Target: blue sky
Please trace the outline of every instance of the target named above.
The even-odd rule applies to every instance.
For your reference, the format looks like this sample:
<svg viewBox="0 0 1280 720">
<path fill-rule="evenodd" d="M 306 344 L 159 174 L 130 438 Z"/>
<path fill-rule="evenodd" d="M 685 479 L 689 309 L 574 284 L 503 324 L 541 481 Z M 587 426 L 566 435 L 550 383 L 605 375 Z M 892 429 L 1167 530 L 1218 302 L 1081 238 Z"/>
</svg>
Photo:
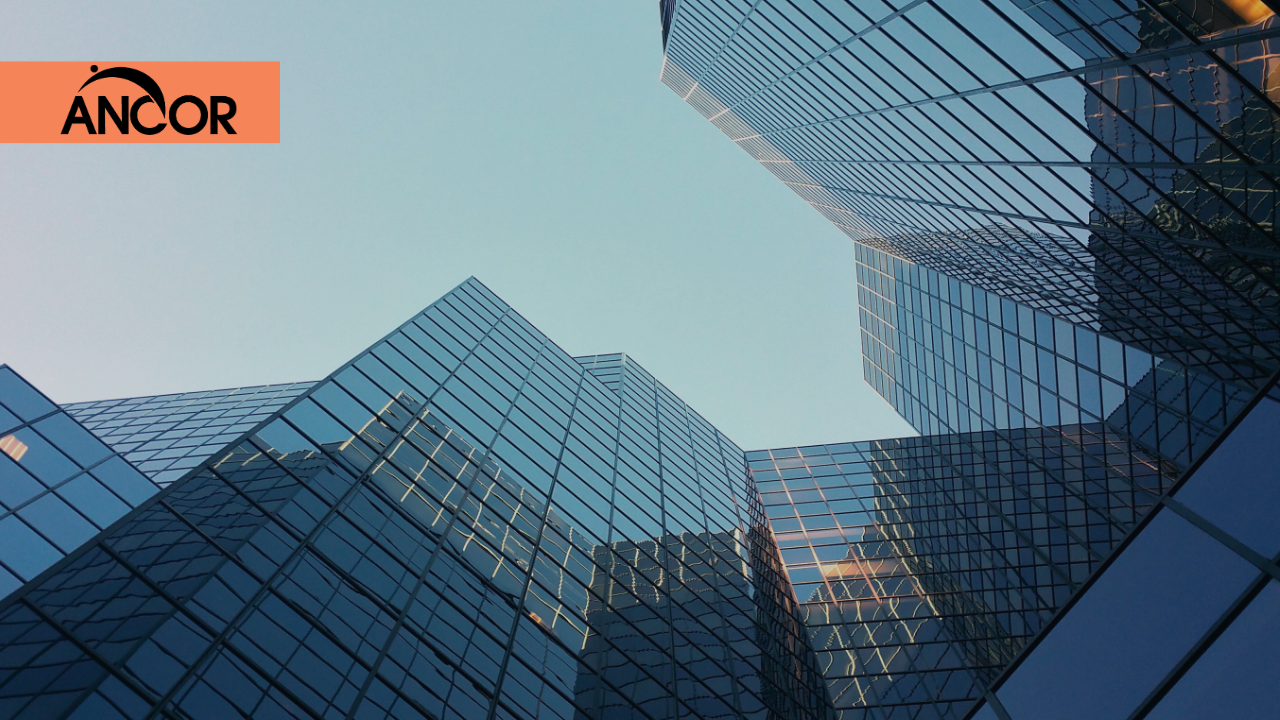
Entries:
<svg viewBox="0 0 1280 720">
<path fill-rule="evenodd" d="M 750 449 L 914 434 L 861 379 L 852 243 L 658 81 L 662 53 L 655 1 L 593 2 L 259 3 L 49 2 L 0 5 L 0 60 L 279 60 L 282 64 L 282 142 L 277 146 L 0 145 L 0 307 L 5 307 L 0 357 L 60 402 L 320 378 L 467 277 L 474 274 L 573 355 L 626 351 L 737 442 Z"/>
</svg>

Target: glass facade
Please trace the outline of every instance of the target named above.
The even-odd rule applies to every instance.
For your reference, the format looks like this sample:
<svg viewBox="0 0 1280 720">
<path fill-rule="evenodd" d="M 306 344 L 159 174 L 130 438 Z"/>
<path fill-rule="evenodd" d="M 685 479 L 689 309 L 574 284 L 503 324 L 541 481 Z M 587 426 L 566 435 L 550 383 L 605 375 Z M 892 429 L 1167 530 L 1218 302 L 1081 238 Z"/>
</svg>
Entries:
<svg viewBox="0 0 1280 720">
<path fill-rule="evenodd" d="M 674 91 L 856 242 L 1091 329 L 1186 367 L 1257 390 L 1277 370 L 1280 244 L 1275 237 L 1280 78 L 1276 71 L 1280 21 L 1267 0 L 865 0 L 683 0 L 677 3 L 667 36 L 662 78 Z"/>
<path fill-rule="evenodd" d="M 854 240 L 864 378 L 921 436 L 745 452 L 624 353 L 571 357 L 473 278 L 321 381 L 57 406 L 0 365 L 0 717 L 87 720 L 270 718 L 1005 720 L 1280 717 L 1280 450 L 1280 247 L 1274 235 L 1280 122 L 1280 25 L 1269 0 L 661 0 L 662 80 Z"/>
<path fill-rule="evenodd" d="M 157 486 L 9 367 L 0 364 L 0 597 L 6 596 L 53 565 L 159 491 Z"/>
<path fill-rule="evenodd" d="M 1265 394 L 1280 370 L 1280 247 L 1275 235 L 1280 86 L 1277 5 L 1267 0 L 679 0 L 664 38 L 663 82 L 855 241 L 864 379 L 923 435 L 915 438 L 754 452 L 747 454 L 836 706 L 842 717 L 1116 718 L 1280 715 L 1280 699 L 1268 685 L 1276 670 L 1249 632 L 1274 637 L 1275 552 L 1266 520 L 1279 478 L 1259 426 L 1276 435 Z M 1213 682 L 1239 691 L 1229 704 L 1215 705 Z"/>
<path fill-rule="evenodd" d="M 831 717 L 831 705 L 741 450 L 624 354 L 573 359 L 473 279 L 261 421 L 46 573 L 0 601 L 0 717 L 113 718 L 347 717 L 370 718 L 617 718 Z"/>
<path fill-rule="evenodd" d="M 1279 677 L 1274 641 L 1280 628 L 1280 542 L 1275 520 L 1280 510 L 1280 453 L 1273 442 L 1280 432 L 1280 401 L 1263 396 L 1214 451 L 1167 496 L 1101 572 L 997 686 L 989 701 L 999 718 L 1109 718 L 1272 717 L 1280 710 Z"/>
<path fill-rule="evenodd" d="M 843 718 L 960 717 L 1094 573 L 1167 489 L 1165 478 L 1137 451 L 1106 439 L 1101 426 L 954 434 L 748 452 L 748 460 L 837 709 Z"/>
<path fill-rule="evenodd" d="M 951 704 L 970 705 L 979 693 L 973 677 L 1005 662 L 1012 653 L 1011 638 L 1025 636 L 1028 619 L 1035 627 L 1048 607 L 1032 587 L 1026 597 L 1018 593 L 1025 585 L 1016 567 L 1003 566 L 987 569 L 993 578 L 1013 577 L 1015 584 L 1002 606 L 1006 622 L 1000 625 L 992 608 L 975 608 L 955 584 L 943 556 L 907 555 L 893 529 L 888 494 L 897 485 L 885 477 L 876 442 L 748 452 L 749 461 L 797 597 L 834 704 L 842 718 L 893 716 L 916 717 L 923 706 L 937 704 L 945 713 Z M 946 539 L 942 534 L 929 538 L 914 534 L 905 541 L 921 543 Z M 952 526 L 951 535 L 960 537 L 968 527 Z"/>
<path fill-rule="evenodd" d="M 167 485 L 234 440 L 311 387 L 314 383 L 305 382 L 67 404 L 63 409 L 161 486 Z"/>
</svg>

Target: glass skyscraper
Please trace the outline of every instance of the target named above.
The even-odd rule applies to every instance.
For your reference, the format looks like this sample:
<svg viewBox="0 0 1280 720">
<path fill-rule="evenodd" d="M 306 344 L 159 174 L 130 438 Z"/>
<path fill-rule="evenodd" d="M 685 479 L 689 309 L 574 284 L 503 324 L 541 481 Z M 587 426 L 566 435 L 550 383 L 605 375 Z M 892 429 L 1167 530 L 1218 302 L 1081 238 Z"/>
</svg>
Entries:
<svg viewBox="0 0 1280 720">
<path fill-rule="evenodd" d="M 320 381 L 58 406 L 0 365 L 0 717 L 90 720 L 249 718 L 1007 720 L 1280 717 L 1280 247 L 1274 235 L 1280 123 L 1280 23 L 1269 0 L 661 0 L 662 80 L 852 239 L 865 379 L 920 436 L 744 451 L 624 353 L 571 357 L 478 281 L 469 280 Z"/>
<path fill-rule="evenodd" d="M 93 442 L 98 454 L 82 462 L 92 474 L 99 454 L 141 476 L 127 458 L 153 440 L 242 431 L 105 530 L 81 533 L 50 569 L 22 574 L 23 585 L 0 601 L 0 718 L 400 718 L 833 717 L 826 688 L 742 451 L 625 354 L 571 358 L 478 282 L 471 279 L 318 384 L 72 406 L 125 454 L 117 456 L 30 388 L 4 385 L 2 403 L 43 434 L 46 416 L 62 418 Z M 12 435 L 30 447 L 14 463 L 37 473 L 52 451 L 20 429 Z M 214 412 L 225 402 L 245 412 Z"/>
<path fill-rule="evenodd" d="M 1280 671 L 1269 648 L 1279 629 L 1276 547 L 1246 539 L 1275 523 L 1280 477 L 1271 439 L 1280 435 L 1271 389 L 1280 366 L 1280 245 L 1275 236 L 1280 86 L 1277 5 L 1267 0 L 681 0 L 663 5 L 663 82 L 854 241 L 865 380 L 917 429 L 922 437 L 748 453 L 836 710 L 842 718 L 1096 718 L 1280 716 Z"/>
<path fill-rule="evenodd" d="M 688 0 L 677 3 L 665 39 L 664 82 L 856 242 L 1108 335 L 1139 349 L 1256 388 L 1275 371 L 1278 340 L 1275 219 L 1277 92 L 1274 8 L 1262 0 L 930 0 L 924 1 Z"/>
</svg>

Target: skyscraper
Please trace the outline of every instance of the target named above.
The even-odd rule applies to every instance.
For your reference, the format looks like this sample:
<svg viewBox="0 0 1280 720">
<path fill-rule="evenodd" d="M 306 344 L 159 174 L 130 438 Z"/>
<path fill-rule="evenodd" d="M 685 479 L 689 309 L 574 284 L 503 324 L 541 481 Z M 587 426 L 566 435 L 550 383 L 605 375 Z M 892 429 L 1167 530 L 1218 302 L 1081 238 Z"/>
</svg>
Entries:
<svg viewBox="0 0 1280 720">
<path fill-rule="evenodd" d="M 321 382 L 75 405 L 115 446 L 116 455 L 9 370 L 0 397 L 6 413 L 6 481 L 30 473 L 49 489 L 10 502 L 0 564 L 18 569 L 0 606 L 0 709 L 6 717 L 318 717 L 334 711 L 356 717 L 963 717 L 974 712 L 1084 713 L 1053 656 L 1118 632 L 1098 618 L 1097 604 L 1135 603 L 1122 592 L 1088 590 L 1115 585 L 1158 595 L 1151 618 L 1130 617 L 1124 628 L 1151 646 L 1154 627 L 1179 626 L 1163 678 L 1143 699 L 1112 676 L 1080 680 L 1150 708 L 1193 692 L 1197 677 L 1231 665 L 1230 643 L 1243 644 L 1237 615 L 1268 628 L 1273 563 L 1276 453 L 1266 440 L 1280 428 L 1280 401 L 1215 395 L 1207 419 L 1248 417 L 1225 441 L 1207 424 L 1216 451 L 1199 448 L 1191 481 L 1180 480 L 1180 462 L 1113 419 L 1147 415 L 1154 426 L 1177 409 L 1177 397 L 1143 392 L 1155 362 L 1147 354 L 1117 358 L 1115 407 L 1069 424 L 1018 424 L 905 438 L 744 453 L 623 353 L 570 358 L 473 279 Z M 161 490 L 133 468 L 128 455 L 157 437 L 197 465 Z M 1181 584 L 1134 582 L 1183 565 L 1124 559 L 1174 546 L 1216 587 L 1192 604 Z M 1244 680 L 1243 703 L 1272 700 L 1266 665 Z M 229 426 L 241 433 L 211 453 L 182 441 Z M 15 528 L 50 547 L 37 568 Z M 57 503 L 81 522 L 30 512 L 36 501 Z M 68 473 L 45 477 L 57 446 L 69 454 Z M 114 515 L 80 485 L 117 498 Z M 1131 657 L 1148 675 L 1164 666 Z M 1081 334 L 1071 347 L 1090 357 Z M 1066 695 L 1046 710 L 1041 697 Z"/>
<path fill-rule="evenodd" d="M 846 2 L 842 0 L 681 0 L 665 13 L 663 82 L 854 240 L 865 380 L 923 434 L 921 438 L 763 451 L 748 455 L 841 718 L 1175 717 L 1180 703 L 1214 716 L 1204 678 L 1241 668 L 1232 717 L 1275 716 L 1280 700 L 1267 686 L 1280 672 L 1239 640 L 1250 632 L 1236 617 L 1274 634 L 1275 546 L 1249 545 L 1226 511 L 1214 518 L 1176 499 L 1198 486 L 1200 501 L 1277 510 L 1275 457 L 1261 436 L 1278 431 L 1268 392 L 1280 367 L 1280 247 L 1275 238 L 1278 126 L 1275 5 L 1261 0 L 1117 0 Z M 1178 599 L 1190 591 L 1155 554 L 1162 543 L 1186 552 L 1214 588 L 1196 605 Z"/>
<path fill-rule="evenodd" d="M 209 426 L 241 428 L 239 435 L 100 533 L 88 533 L 73 551 L 0 601 L 0 718 L 481 717 L 831 717 L 826 692 L 741 450 L 624 354 L 572 359 L 483 286 L 471 279 L 320 382 L 283 389 L 249 388 L 246 409 L 258 421 L 227 425 L 209 421 L 226 392 L 189 399 L 106 403 L 102 414 L 75 406 L 88 423 L 121 407 L 138 407 L 143 428 L 132 431 L 127 413 L 97 426 L 108 438 L 123 426 L 125 456 L 155 433 Z M 43 433 L 42 416 L 67 417 L 44 399 L 14 409 Z M 33 445 L 20 462 L 36 468 L 49 450 Z"/>
<path fill-rule="evenodd" d="M 1008 720 L 1276 717 L 1280 712 L 1280 404 L 1275 222 L 1277 23 L 1270 0 L 661 0 L 664 81 L 852 238 L 866 381 L 921 433 L 916 437 L 744 451 L 624 353 L 571 357 L 473 278 L 320 381 L 57 406 L 4 367 L 0 376 L 0 718 L 714 718 Z"/>
<path fill-rule="evenodd" d="M 664 82 L 856 241 L 1111 335 L 1125 343 L 1256 387 L 1275 371 L 1278 340 L 1275 217 L 1276 88 L 1273 8 L 1260 0 L 1052 0 L 1048 2 L 857 2 L 768 0 L 750 5 L 704 0 L 678 2 L 665 37 Z"/>
</svg>

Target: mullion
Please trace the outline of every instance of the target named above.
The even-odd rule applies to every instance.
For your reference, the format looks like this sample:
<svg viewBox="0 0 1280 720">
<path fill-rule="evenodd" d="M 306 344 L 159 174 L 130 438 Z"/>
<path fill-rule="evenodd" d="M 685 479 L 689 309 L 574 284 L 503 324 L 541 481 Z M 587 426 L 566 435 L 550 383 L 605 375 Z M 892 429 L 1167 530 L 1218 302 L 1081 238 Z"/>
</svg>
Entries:
<svg viewBox="0 0 1280 720">
<path fill-rule="evenodd" d="M 459 511 L 451 514 L 450 519 L 440 533 L 441 540 L 419 574 L 413 590 L 405 602 L 403 609 L 395 614 L 396 621 L 383 645 L 346 717 L 350 720 L 364 703 L 365 698 L 375 679 L 379 677 L 379 669 L 389 653 L 406 621 L 415 601 L 442 552 L 449 552 L 448 533 L 456 527 L 458 520 L 464 513 Z M 483 466 L 491 452 L 491 448 L 485 447 L 473 463 L 475 467 L 464 497 L 470 496 L 472 490 L 483 475 Z M 484 336 L 475 341 L 467 356 L 457 365 L 460 370 L 469 359 L 475 355 L 475 351 L 487 342 L 492 331 L 500 325 L 502 318 L 499 318 Z M 521 386 L 517 392 L 517 398 L 522 393 L 537 364 L 536 358 L 525 371 Z M 503 421 L 494 434 L 495 442 L 515 405 L 512 403 L 503 415 Z M 539 357 L 544 352 L 548 341 L 543 337 Z M 444 390 L 444 382 L 432 397 Z M 475 573 L 479 577 L 488 585 L 488 579 Z M 512 311 L 505 309 L 503 318 Z M 464 560 L 460 565 L 467 566 Z M 399 696 L 399 689 L 394 688 Z M 423 405 L 431 405 L 429 401 Z M 390 683 L 383 683 L 390 687 Z"/>
</svg>

